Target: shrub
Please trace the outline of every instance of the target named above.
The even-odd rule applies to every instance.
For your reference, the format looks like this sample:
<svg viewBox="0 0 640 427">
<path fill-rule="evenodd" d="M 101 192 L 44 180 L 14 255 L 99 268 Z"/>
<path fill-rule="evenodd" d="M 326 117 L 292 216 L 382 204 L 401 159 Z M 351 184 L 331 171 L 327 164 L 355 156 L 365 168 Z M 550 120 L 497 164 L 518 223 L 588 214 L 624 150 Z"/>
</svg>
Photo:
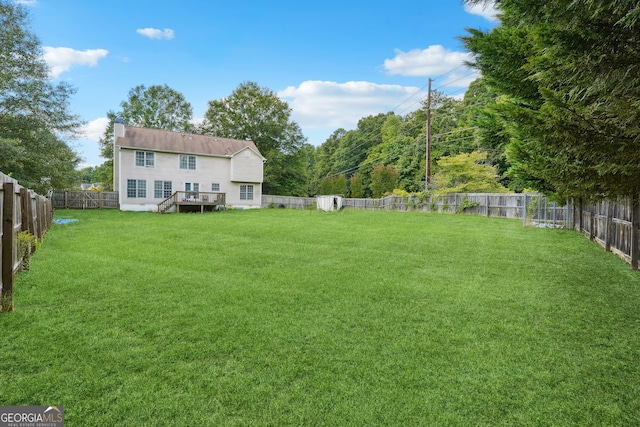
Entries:
<svg viewBox="0 0 640 427">
<path fill-rule="evenodd" d="M 18 234 L 18 257 L 20 261 L 20 271 L 28 271 L 32 252 L 35 250 L 36 241 L 35 236 L 27 231 L 23 231 Z"/>
<path fill-rule="evenodd" d="M 464 199 L 456 209 L 456 213 L 464 213 L 466 210 L 476 206 L 480 206 L 480 202 L 475 201 L 471 201 L 467 199 Z"/>
</svg>

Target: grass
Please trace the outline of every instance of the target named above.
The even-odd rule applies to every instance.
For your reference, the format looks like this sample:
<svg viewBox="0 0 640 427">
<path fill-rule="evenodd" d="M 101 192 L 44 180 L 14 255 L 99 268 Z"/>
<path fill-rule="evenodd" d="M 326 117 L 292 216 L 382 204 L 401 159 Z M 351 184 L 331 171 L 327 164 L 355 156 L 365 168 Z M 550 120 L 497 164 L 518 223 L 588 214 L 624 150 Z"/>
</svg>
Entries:
<svg viewBox="0 0 640 427">
<path fill-rule="evenodd" d="M 64 405 L 67 426 L 279 425 L 474 425 L 568 425 L 619 426 L 640 424 L 640 275 L 622 261 L 572 231 L 523 228 L 521 222 L 470 216 L 388 212 L 345 211 L 338 213 L 286 210 L 259 210 L 175 215 L 105 211 L 58 211 L 56 216 L 78 218 L 79 222 L 53 226 L 27 271 L 16 276 L 15 313 L 0 315 L 0 405 Z"/>
</svg>

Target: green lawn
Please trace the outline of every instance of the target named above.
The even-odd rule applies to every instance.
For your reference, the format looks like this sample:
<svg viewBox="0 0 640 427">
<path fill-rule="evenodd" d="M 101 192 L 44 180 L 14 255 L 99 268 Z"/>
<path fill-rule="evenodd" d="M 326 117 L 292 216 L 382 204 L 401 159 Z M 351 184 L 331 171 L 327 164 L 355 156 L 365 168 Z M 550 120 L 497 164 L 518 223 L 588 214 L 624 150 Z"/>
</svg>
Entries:
<svg viewBox="0 0 640 427">
<path fill-rule="evenodd" d="M 64 405 L 66 426 L 213 426 L 354 425 L 442 426 L 553 425 L 631 426 L 640 424 L 640 273 L 573 231 L 524 228 L 521 222 L 472 216 L 390 212 L 345 211 L 337 213 L 272 209 L 198 214 L 165 215 L 108 211 L 57 211 L 57 218 L 79 218 L 77 223 L 54 225 L 32 260 L 30 271 L 16 276 L 15 312 L 0 315 L 0 405 Z"/>
</svg>

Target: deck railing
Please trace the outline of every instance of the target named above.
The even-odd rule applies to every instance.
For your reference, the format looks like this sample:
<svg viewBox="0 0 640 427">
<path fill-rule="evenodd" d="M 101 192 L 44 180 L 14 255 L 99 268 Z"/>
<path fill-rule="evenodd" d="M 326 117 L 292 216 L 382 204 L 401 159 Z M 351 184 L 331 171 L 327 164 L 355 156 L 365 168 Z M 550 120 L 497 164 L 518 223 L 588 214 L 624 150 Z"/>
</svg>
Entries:
<svg viewBox="0 0 640 427">
<path fill-rule="evenodd" d="M 211 206 L 224 206 L 226 203 L 226 193 L 191 191 L 176 191 L 169 197 L 158 204 L 158 212 L 162 213 L 166 212 L 174 206 L 181 205 L 183 206 L 188 205 Z"/>
</svg>

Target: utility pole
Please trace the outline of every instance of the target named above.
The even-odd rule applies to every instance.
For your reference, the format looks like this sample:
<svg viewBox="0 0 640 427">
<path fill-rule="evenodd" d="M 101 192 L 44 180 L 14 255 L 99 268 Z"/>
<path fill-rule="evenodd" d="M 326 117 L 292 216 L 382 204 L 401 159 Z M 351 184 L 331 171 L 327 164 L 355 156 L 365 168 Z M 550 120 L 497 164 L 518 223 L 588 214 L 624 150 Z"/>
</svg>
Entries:
<svg viewBox="0 0 640 427">
<path fill-rule="evenodd" d="M 432 80 L 430 77 L 428 80 L 428 94 L 427 98 L 426 121 L 426 164 L 425 187 L 425 191 L 429 190 L 431 182 L 431 116 L 431 88 Z"/>
</svg>

